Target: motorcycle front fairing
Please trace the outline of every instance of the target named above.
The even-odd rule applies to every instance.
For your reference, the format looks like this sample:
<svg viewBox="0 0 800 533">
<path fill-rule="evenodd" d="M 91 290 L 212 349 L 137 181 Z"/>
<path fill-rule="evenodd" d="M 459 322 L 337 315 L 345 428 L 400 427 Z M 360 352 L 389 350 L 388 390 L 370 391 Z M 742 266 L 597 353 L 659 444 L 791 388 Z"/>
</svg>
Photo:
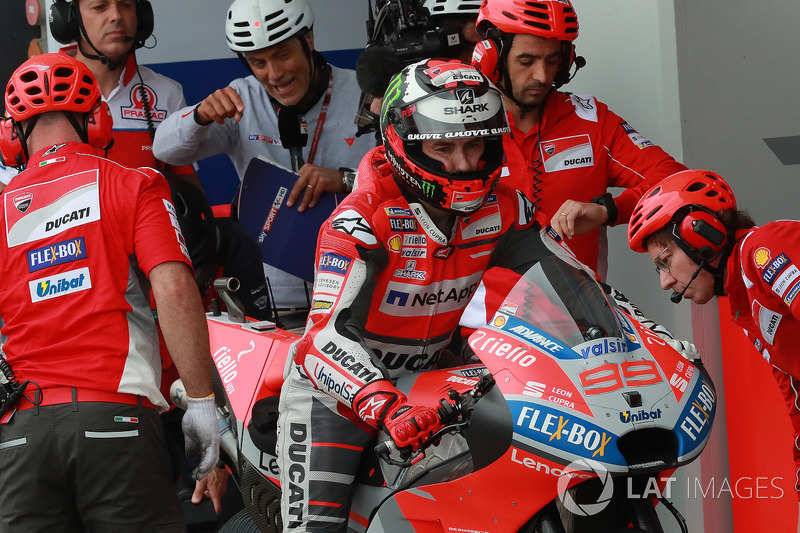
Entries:
<svg viewBox="0 0 800 533">
<path fill-rule="evenodd" d="M 654 333 L 611 304 L 591 273 L 542 233 L 542 238 L 555 253 L 535 263 L 513 288 L 489 324 L 474 333 L 468 343 L 491 372 L 506 399 L 512 419 L 513 447 L 562 466 L 583 459 L 598 461 L 611 474 L 658 471 L 688 463 L 698 455 L 706 443 L 715 412 L 716 397 L 711 380 Z"/>
<path fill-rule="evenodd" d="M 412 487 L 395 493 L 377 511 L 382 527 L 371 523 L 369 531 L 401 531 L 407 521 L 426 530 L 517 531 L 566 488 L 606 473 L 614 476 L 655 473 L 692 461 L 706 444 L 715 412 L 716 398 L 711 380 L 655 334 L 612 305 L 590 271 L 577 262 L 545 229 L 540 232 L 546 251 L 511 290 L 489 324 L 474 332 L 468 343 L 491 374 L 495 385 L 475 405 L 466 434 L 473 471 L 458 478 L 427 485 L 422 475 Z M 451 369 L 443 381 L 459 383 L 458 369 Z M 408 387 L 409 401 L 417 401 L 414 387 Z M 449 384 L 427 388 L 441 394 Z"/>
</svg>

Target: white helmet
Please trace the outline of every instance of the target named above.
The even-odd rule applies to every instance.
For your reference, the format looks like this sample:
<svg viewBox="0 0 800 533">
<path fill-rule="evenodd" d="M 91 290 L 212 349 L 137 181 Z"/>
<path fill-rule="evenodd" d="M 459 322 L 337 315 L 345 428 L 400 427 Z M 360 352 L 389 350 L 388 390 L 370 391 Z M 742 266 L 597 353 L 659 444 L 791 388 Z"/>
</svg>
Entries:
<svg viewBox="0 0 800 533">
<path fill-rule="evenodd" d="M 269 47 L 284 41 L 296 35 L 300 32 L 309 30 L 313 27 L 314 18 L 312 9 L 306 0 L 234 0 L 229 9 L 226 21 L 226 36 L 230 49 L 235 52 L 249 52 Z"/>
<path fill-rule="evenodd" d="M 427 8 L 432 16 L 441 15 L 478 15 L 482 0 L 423 0 L 423 7 Z"/>
</svg>

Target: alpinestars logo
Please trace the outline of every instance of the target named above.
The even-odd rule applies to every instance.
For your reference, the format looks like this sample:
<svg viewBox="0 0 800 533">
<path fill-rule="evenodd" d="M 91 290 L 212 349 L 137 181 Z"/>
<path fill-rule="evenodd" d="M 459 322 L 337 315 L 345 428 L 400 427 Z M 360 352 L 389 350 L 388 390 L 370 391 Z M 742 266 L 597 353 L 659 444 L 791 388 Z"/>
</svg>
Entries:
<svg viewBox="0 0 800 533">
<path fill-rule="evenodd" d="M 331 223 L 332 229 L 343 232 L 359 240 L 367 245 L 372 245 L 377 244 L 377 240 L 369 225 L 365 221 L 361 215 L 356 210 L 348 209 L 337 216 Z"/>
<path fill-rule="evenodd" d="M 360 418 L 366 422 L 370 420 L 378 421 L 383 408 L 387 400 L 383 397 L 378 397 L 377 395 L 369 398 L 366 403 L 360 405 L 358 413 Z"/>
<path fill-rule="evenodd" d="M 55 153 L 61 148 L 67 145 L 67 143 L 64 143 L 60 144 L 56 144 L 54 145 L 43 154 L 43 157 L 54 154 Z"/>
</svg>

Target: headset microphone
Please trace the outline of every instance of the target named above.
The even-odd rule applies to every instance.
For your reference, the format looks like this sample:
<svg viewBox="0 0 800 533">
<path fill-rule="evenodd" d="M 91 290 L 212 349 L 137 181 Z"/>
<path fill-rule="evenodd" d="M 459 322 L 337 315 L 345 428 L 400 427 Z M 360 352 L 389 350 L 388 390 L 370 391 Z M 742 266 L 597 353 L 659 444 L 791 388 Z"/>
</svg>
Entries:
<svg viewBox="0 0 800 533">
<path fill-rule="evenodd" d="M 124 42 L 132 42 L 136 40 L 135 37 L 127 36 L 122 36 L 121 39 Z"/>
</svg>

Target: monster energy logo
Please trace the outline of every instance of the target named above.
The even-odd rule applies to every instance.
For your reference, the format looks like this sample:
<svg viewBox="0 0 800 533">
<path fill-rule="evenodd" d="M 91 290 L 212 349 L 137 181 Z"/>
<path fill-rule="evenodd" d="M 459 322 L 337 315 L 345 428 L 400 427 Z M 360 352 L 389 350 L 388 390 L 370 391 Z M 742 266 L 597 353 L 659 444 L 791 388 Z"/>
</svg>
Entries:
<svg viewBox="0 0 800 533">
<path fill-rule="evenodd" d="M 382 107 L 381 114 L 382 120 L 390 105 L 400 97 L 401 74 L 397 74 L 391 81 L 386 91 Z"/>
<path fill-rule="evenodd" d="M 435 187 L 432 183 L 425 181 L 421 181 L 420 186 L 422 193 L 428 198 L 433 198 L 435 191 Z"/>
</svg>

